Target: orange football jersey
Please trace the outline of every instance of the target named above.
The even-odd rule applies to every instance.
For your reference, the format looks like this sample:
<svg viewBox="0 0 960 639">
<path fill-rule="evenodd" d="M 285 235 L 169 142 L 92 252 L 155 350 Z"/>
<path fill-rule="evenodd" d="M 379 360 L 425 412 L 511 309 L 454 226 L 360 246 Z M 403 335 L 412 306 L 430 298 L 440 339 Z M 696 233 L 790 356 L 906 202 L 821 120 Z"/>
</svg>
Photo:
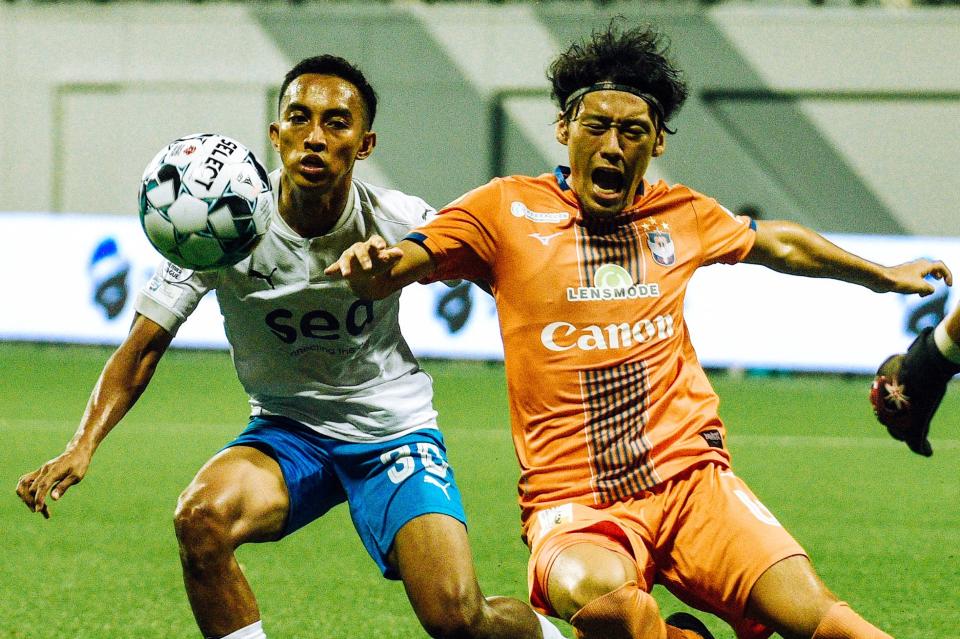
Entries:
<svg viewBox="0 0 960 639">
<path fill-rule="evenodd" d="M 749 218 L 734 216 L 715 201 L 681 185 L 643 184 L 643 193 L 615 220 L 602 226 L 584 223 L 576 197 L 559 167 L 553 174 L 499 178 L 459 198 L 408 239 L 419 242 L 432 254 L 438 267 L 431 279 L 471 279 L 487 281 L 495 296 L 504 348 L 514 443 L 521 468 L 519 494 L 524 522 L 533 511 L 567 502 L 603 504 L 633 496 L 706 459 L 729 465 L 717 399 L 698 361 L 684 324 L 683 305 L 687 285 L 696 268 L 716 262 L 735 263 L 745 256 L 754 244 L 755 228 Z"/>
</svg>

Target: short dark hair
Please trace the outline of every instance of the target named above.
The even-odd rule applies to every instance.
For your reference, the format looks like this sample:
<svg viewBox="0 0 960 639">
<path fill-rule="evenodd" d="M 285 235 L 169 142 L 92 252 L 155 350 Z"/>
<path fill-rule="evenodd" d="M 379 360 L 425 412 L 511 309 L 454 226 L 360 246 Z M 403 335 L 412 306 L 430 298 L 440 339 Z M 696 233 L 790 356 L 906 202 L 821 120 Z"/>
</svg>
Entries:
<svg viewBox="0 0 960 639">
<path fill-rule="evenodd" d="M 670 41 L 654 27 L 647 25 L 625 30 L 618 29 L 617 23 L 623 17 L 612 19 L 606 29 L 593 31 L 589 40 L 576 42 L 555 58 L 548 69 L 547 76 L 552 85 L 552 96 L 557 102 L 565 118 L 571 117 L 579 103 L 567 104 L 568 99 L 574 92 L 601 82 L 607 82 L 627 86 L 652 96 L 659 102 L 662 110 L 662 121 L 656 123 L 658 127 L 665 128 L 666 123 L 680 108 L 689 93 L 681 71 L 667 56 Z"/>
<path fill-rule="evenodd" d="M 285 75 L 279 91 L 278 104 L 278 112 L 288 86 L 301 75 L 310 74 L 329 75 L 341 78 L 353 84 L 359 92 L 364 103 L 368 129 L 372 126 L 376 114 L 377 100 L 376 93 L 360 69 L 343 58 L 333 55 L 326 54 L 303 59 L 299 62 Z"/>
</svg>

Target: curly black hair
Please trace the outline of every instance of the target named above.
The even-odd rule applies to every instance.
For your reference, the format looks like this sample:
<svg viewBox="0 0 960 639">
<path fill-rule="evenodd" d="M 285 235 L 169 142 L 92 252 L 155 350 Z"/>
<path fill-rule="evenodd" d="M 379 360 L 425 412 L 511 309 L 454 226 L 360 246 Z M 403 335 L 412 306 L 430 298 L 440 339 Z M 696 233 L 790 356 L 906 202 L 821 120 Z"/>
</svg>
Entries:
<svg viewBox="0 0 960 639">
<path fill-rule="evenodd" d="M 282 104 L 285 91 L 292 82 L 301 75 L 310 74 L 329 75 L 341 78 L 351 83 L 357 88 L 364 103 L 366 113 L 367 129 L 371 128 L 376 114 L 377 104 L 377 94 L 360 69 L 345 59 L 334 55 L 325 54 L 303 59 L 287 72 L 279 89 L 278 110 Z"/>
<path fill-rule="evenodd" d="M 562 117 L 569 119 L 574 115 L 582 97 L 567 105 L 568 98 L 575 92 L 600 82 L 609 82 L 630 87 L 654 97 L 660 104 L 663 120 L 657 123 L 662 129 L 687 98 L 688 89 L 681 70 L 667 57 L 670 41 L 653 26 L 647 25 L 624 30 L 617 27 L 622 17 L 611 20 L 606 29 L 593 31 L 589 39 L 576 42 L 555 58 L 548 69 L 547 76 L 552 86 L 552 95 L 563 113 Z"/>
</svg>

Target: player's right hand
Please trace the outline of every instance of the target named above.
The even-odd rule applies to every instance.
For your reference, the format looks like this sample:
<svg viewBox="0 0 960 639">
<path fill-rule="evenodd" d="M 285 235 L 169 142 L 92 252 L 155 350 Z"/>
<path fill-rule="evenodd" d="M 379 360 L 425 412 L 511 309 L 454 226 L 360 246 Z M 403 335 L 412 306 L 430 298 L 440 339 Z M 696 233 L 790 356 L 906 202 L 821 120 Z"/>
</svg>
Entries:
<svg viewBox="0 0 960 639">
<path fill-rule="evenodd" d="M 932 294 L 936 289 L 933 280 L 943 280 L 947 286 L 952 286 L 953 279 L 951 271 L 943 262 L 921 258 L 886 268 L 889 280 L 882 289 L 872 289 L 878 292 L 897 292 L 903 294 L 917 294 L 922 297 Z"/>
<path fill-rule="evenodd" d="M 379 235 L 373 235 L 366 241 L 353 244 L 342 253 L 340 258 L 325 269 L 324 273 L 329 276 L 338 279 L 354 280 L 371 278 L 384 272 L 403 257 L 403 251 L 397 247 L 389 247 L 386 241 Z"/>
<path fill-rule="evenodd" d="M 50 518 L 49 507 L 46 500 L 48 493 L 52 500 L 58 501 L 70 487 L 82 480 L 89 466 L 90 455 L 74 449 L 66 451 L 57 457 L 47 462 L 38 469 L 20 477 L 17 487 L 17 494 L 32 512 L 39 512 L 46 518 Z"/>
</svg>

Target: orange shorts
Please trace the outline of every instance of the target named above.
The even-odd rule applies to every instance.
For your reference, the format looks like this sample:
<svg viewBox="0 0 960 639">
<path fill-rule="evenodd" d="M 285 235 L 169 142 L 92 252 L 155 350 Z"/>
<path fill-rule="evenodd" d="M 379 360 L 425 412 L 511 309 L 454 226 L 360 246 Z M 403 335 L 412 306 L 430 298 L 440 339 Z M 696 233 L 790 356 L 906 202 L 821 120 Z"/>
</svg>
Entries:
<svg viewBox="0 0 960 639">
<path fill-rule="evenodd" d="M 757 579 L 772 565 L 785 558 L 807 554 L 769 511 L 731 470 L 714 462 L 691 469 L 632 499 L 596 507 L 570 503 L 538 511 L 528 519 L 526 533 L 531 552 L 528 574 L 531 603 L 544 614 L 554 614 L 546 594 L 546 580 L 554 562 L 561 551 L 577 543 L 592 543 L 629 555 L 636 565 L 639 585 L 649 592 L 655 583 L 661 584 L 684 603 L 722 618 L 733 627 L 740 639 L 768 638 L 772 631 L 744 616 L 750 593 Z"/>
</svg>

